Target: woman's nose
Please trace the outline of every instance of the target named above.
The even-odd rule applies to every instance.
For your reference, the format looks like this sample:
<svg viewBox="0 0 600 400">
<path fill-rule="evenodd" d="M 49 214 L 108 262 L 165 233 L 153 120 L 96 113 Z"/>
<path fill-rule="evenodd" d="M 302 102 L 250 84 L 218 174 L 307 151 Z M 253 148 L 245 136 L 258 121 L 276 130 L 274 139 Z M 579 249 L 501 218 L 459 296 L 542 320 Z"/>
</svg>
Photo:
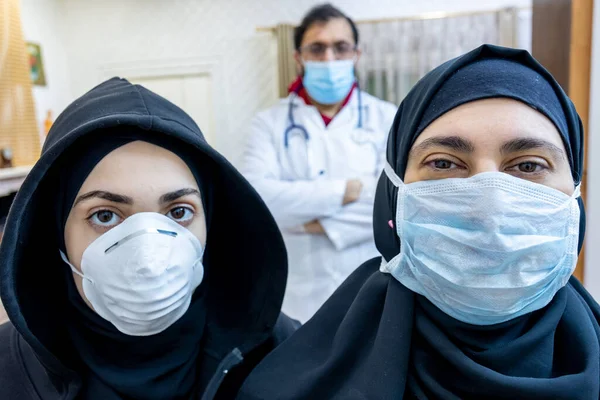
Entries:
<svg viewBox="0 0 600 400">
<path fill-rule="evenodd" d="M 495 160 L 491 159 L 485 159 L 483 160 L 478 160 L 473 166 L 470 171 L 469 176 L 473 176 L 481 173 L 488 172 L 499 172 L 501 168 L 500 163 Z"/>
</svg>

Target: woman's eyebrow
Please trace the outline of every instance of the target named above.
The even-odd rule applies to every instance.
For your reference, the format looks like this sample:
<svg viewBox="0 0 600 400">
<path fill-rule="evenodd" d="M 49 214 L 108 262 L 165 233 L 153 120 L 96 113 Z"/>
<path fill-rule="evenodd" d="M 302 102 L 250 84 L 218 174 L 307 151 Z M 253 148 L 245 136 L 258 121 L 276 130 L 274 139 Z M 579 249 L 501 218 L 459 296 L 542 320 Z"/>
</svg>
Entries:
<svg viewBox="0 0 600 400">
<path fill-rule="evenodd" d="M 200 193 L 197 189 L 191 188 L 185 188 L 174 191 L 165 194 L 160 197 L 159 202 L 162 205 L 176 200 L 182 197 L 189 195 L 196 195 L 200 198 Z"/>
<path fill-rule="evenodd" d="M 95 190 L 97 191 L 92 191 L 84 194 L 78 197 L 74 203 L 73 207 L 82 202 L 94 198 L 99 198 L 110 201 L 116 203 L 126 204 L 130 205 L 133 204 L 133 199 L 127 196 L 122 195 L 100 190 Z"/>
<path fill-rule="evenodd" d="M 458 136 L 443 136 L 439 137 L 428 138 L 416 146 L 411 150 L 412 153 L 417 154 L 424 152 L 429 149 L 435 147 L 443 147 L 450 150 L 462 153 L 471 153 L 475 151 L 475 145 L 470 141 L 465 139 Z"/>
<path fill-rule="evenodd" d="M 516 152 L 519 152 L 536 149 L 546 150 L 552 153 L 555 157 L 560 158 L 566 159 L 567 158 L 565 153 L 562 149 L 555 145 L 549 142 L 542 139 L 532 138 L 520 138 L 512 140 L 506 142 L 501 146 L 500 150 L 503 155 L 505 155 Z"/>
</svg>

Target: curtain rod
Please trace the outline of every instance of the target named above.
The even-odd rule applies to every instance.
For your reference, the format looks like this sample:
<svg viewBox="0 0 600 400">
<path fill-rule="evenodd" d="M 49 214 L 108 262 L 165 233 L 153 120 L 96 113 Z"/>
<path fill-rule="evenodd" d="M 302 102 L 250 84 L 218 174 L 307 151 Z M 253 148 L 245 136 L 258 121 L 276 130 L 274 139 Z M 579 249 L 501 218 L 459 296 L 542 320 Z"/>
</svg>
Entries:
<svg viewBox="0 0 600 400">
<path fill-rule="evenodd" d="M 476 11 L 450 12 L 433 12 L 425 13 L 413 16 L 399 17 L 393 17 L 374 19 L 358 20 L 354 22 L 358 25 L 363 24 L 410 21 L 423 20 L 428 20 L 472 16 L 493 13 L 509 10 L 515 10 L 522 11 L 531 10 L 531 7 L 505 7 L 497 9 Z M 257 27 L 256 32 L 273 32 L 276 30 L 276 26 L 268 26 L 266 27 Z M 294 26 L 294 23 L 283 23 Z"/>
</svg>

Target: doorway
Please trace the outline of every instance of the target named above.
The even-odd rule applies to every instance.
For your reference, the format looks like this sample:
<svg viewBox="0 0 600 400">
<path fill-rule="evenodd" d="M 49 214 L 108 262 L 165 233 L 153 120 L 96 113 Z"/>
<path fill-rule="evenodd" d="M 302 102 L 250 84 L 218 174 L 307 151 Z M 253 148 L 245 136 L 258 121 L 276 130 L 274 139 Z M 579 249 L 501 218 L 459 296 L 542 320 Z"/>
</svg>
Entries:
<svg viewBox="0 0 600 400">
<path fill-rule="evenodd" d="M 212 82 L 210 74 L 196 74 L 192 75 L 165 76 L 133 77 L 125 77 L 132 83 L 141 85 L 170 101 L 185 111 L 196 123 L 204 135 L 208 143 L 214 146 L 215 142 L 214 138 L 215 132 L 214 109 Z"/>
</svg>

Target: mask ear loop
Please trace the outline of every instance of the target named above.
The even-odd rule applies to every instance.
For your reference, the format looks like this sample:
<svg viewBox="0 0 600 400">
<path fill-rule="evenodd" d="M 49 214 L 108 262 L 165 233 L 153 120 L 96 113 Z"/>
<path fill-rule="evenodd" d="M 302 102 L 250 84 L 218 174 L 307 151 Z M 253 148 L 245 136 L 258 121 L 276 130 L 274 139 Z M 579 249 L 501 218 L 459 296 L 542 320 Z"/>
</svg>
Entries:
<svg viewBox="0 0 600 400">
<path fill-rule="evenodd" d="M 93 281 L 85 276 L 74 267 L 69 261 L 67 257 L 61 249 L 60 251 L 60 255 L 63 261 L 71 268 L 72 272 L 79 276 L 83 279 L 85 279 L 92 283 L 93 283 Z"/>
<path fill-rule="evenodd" d="M 403 182 L 395 172 L 391 165 L 387 161 L 384 167 L 384 170 L 388 178 L 392 183 L 395 187 L 399 188 L 402 186 Z"/>
<path fill-rule="evenodd" d="M 573 193 L 572 198 L 576 199 L 580 197 L 581 195 L 581 183 L 579 183 L 575 188 Z"/>
<path fill-rule="evenodd" d="M 399 177 L 395 172 L 391 165 L 387 161 L 384 167 L 384 171 L 386 175 L 391 182 L 395 187 L 400 188 L 403 184 L 402 180 Z M 385 273 L 391 273 L 391 266 L 395 265 L 400 258 L 401 252 L 392 259 L 393 260 L 387 261 L 382 255 L 381 259 L 380 272 Z M 394 229 L 394 224 L 393 220 L 388 220 L 388 226 L 392 229 Z"/>
</svg>

